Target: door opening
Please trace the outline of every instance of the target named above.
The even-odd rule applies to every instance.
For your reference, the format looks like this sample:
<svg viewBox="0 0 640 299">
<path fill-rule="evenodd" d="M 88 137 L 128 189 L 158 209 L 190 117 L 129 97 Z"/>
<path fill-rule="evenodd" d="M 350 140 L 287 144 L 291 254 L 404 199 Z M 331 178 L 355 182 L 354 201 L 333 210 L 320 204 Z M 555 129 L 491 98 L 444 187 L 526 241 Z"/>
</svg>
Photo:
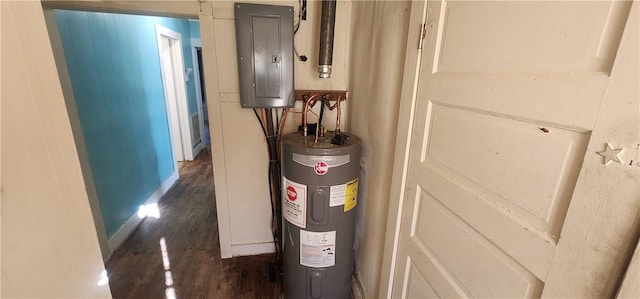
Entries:
<svg viewBox="0 0 640 299">
<path fill-rule="evenodd" d="M 190 131 L 189 119 L 187 103 L 187 95 L 183 61 L 182 44 L 182 38 L 180 34 L 163 26 L 156 24 L 156 30 L 160 62 L 161 70 L 165 99 L 167 110 L 167 118 L 169 123 L 174 161 L 193 160 L 192 141 Z"/>
<path fill-rule="evenodd" d="M 196 109 L 194 82 L 185 71 L 193 68 L 189 42 L 192 37 L 200 37 L 198 31 L 190 30 L 190 22 L 185 19 L 75 10 L 62 9 L 44 8 L 52 46 L 83 171 L 103 259 L 107 260 L 113 251 L 121 245 L 147 215 L 156 215 L 140 212 L 156 205 L 179 177 L 178 160 L 194 159 L 192 132 L 202 132 L 199 128 L 190 126 L 190 119 L 197 119 L 202 112 Z"/>
<path fill-rule="evenodd" d="M 208 129 L 208 119 L 206 94 L 204 80 L 202 53 L 201 39 L 197 38 L 191 38 L 191 46 L 194 71 L 193 70 L 194 85 L 197 103 L 197 109 L 202 113 L 199 113 L 198 124 L 200 128 L 200 136 L 194 136 L 194 139 L 199 137 L 200 141 L 197 147 L 210 148 L 210 138 Z"/>
</svg>

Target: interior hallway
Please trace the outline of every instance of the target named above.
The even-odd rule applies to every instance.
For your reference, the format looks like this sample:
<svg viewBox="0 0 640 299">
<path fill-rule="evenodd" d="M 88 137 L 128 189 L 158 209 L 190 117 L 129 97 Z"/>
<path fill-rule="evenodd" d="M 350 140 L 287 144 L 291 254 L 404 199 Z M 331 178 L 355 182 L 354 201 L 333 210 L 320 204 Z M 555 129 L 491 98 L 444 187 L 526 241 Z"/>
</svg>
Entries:
<svg viewBox="0 0 640 299">
<path fill-rule="evenodd" d="M 179 163 L 180 179 L 167 193 L 159 203 L 160 219 L 147 217 L 141 224 L 114 254 L 106 264 L 113 298 L 276 298 L 277 284 L 269 281 L 268 262 L 274 260 L 274 255 L 266 255 L 225 259 L 220 258 L 218 233 L 213 185 L 212 163 L 209 149 L 204 149 L 194 161 Z M 164 240 L 168 261 L 163 259 L 162 240 Z M 170 294 L 175 290 L 175 297 Z"/>
</svg>

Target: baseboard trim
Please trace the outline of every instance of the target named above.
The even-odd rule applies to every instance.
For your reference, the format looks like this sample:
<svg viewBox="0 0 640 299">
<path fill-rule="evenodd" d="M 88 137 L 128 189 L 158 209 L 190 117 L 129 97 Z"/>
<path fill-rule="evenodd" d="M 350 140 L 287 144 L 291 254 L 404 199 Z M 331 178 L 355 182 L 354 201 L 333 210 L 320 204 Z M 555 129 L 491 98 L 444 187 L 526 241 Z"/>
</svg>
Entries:
<svg viewBox="0 0 640 299">
<path fill-rule="evenodd" d="M 273 242 L 268 242 L 264 243 L 239 244 L 231 244 L 232 257 L 241 256 L 246 256 L 273 253 L 275 252 L 275 247 Z"/>
<path fill-rule="evenodd" d="M 105 260 L 108 260 L 113 252 L 122 244 L 137 227 L 141 223 L 143 219 L 139 218 L 136 211 L 120 228 L 109 240 L 108 243 L 110 251 L 109 254 Z M 155 203 L 157 203 L 161 198 L 173 185 L 177 181 L 179 177 L 179 173 L 177 169 L 160 185 L 158 189 L 153 192 L 143 204 L 145 205 Z"/>
</svg>

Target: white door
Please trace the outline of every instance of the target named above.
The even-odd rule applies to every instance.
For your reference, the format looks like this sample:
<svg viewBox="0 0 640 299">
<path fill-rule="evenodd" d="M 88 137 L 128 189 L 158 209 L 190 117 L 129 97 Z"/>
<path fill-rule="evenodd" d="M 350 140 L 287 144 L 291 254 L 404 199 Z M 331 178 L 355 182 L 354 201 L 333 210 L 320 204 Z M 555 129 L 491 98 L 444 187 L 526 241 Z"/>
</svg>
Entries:
<svg viewBox="0 0 640 299">
<path fill-rule="evenodd" d="M 156 30 L 162 78 L 170 132 L 173 156 L 175 161 L 193 160 L 193 155 L 190 119 L 188 114 L 187 97 L 182 48 L 182 40 L 180 34 L 167 28 L 156 24 Z"/>
<path fill-rule="evenodd" d="M 426 10 L 426 37 L 420 66 L 403 199 L 398 216 L 400 225 L 393 270 L 391 294 L 393 298 L 472 297 L 492 298 L 545 297 L 608 297 L 614 290 L 631 238 L 630 233 L 638 211 L 638 164 L 634 161 L 638 144 L 638 6 L 629 2 L 579 1 L 429 1 Z M 605 150 L 607 141 L 615 149 L 625 149 L 619 156 L 614 151 L 608 164 L 598 152 Z"/>
</svg>

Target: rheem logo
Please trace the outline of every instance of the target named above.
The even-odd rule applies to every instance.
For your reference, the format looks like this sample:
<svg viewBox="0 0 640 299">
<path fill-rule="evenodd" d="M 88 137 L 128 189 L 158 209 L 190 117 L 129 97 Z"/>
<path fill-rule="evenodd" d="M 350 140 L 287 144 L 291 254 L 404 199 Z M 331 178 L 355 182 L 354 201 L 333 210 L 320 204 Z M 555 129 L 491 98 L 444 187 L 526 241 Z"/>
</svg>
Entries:
<svg viewBox="0 0 640 299">
<path fill-rule="evenodd" d="M 316 163 L 314 167 L 314 170 L 317 175 L 325 175 L 328 171 L 329 168 L 327 163 L 324 161 L 320 161 Z"/>
</svg>

